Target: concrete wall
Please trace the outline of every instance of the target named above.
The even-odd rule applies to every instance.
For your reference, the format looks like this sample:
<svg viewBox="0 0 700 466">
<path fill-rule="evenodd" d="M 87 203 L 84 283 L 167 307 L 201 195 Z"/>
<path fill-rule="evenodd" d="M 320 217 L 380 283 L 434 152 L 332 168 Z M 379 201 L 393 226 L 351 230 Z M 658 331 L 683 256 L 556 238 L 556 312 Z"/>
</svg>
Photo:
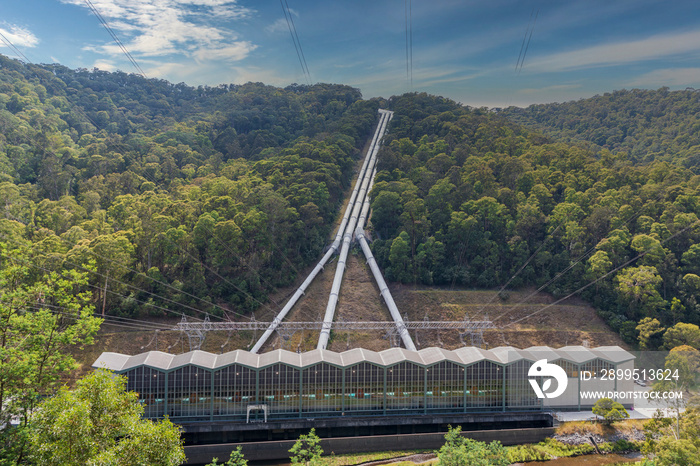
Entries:
<svg viewBox="0 0 700 466">
<path fill-rule="evenodd" d="M 338 438 L 322 439 L 321 444 L 325 454 L 344 454 L 364 452 L 395 450 L 438 449 L 444 444 L 444 433 L 431 433 L 427 434 L 415 434 Z M 229 457 L 231 451 L 240 445 L 243 449 L 244 456 L 249 460 L 272 460 L 289 458 L 288 450 L 294 445 L 295 440 L 283 441 L 186 446 L 185 451 L 187 458 L 187 465 L 206 464 L 216 457 L 221 461 L 226 461 Z M 482 441 L 498 440 L 505 445 L 536 443 L 553 434 L 555 428 L 533 428 L 527 429 L 472 431 L 463 433 L 463 436 Z"/>
</svg>

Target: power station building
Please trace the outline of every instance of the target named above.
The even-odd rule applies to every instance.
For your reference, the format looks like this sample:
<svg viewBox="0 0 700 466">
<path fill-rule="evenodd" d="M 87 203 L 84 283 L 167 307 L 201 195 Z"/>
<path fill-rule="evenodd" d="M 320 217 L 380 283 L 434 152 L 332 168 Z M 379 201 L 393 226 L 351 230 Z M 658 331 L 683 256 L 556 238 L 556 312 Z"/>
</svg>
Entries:
<svg viewBox="0 0 700 466">
<path fill-rule="evenodd" d="M 175 355 L 154 351 L 132 356 L 104 352 L 92 367 L 109 369 L 128 378 L 128 389 L 137 392 L 148 418 L 159 418 L 167 415 L 176 422 L 201 421 L 247 421 L 251 418 L 270 420 L 351 416 L 372 416 L 539 411 L 554 409 L 588 410 L 597 400 L 580 397 L 581 391 L 633 391 L 632 381 L 601 380 L 601 375 L 611 370 L 634 368 L 634 356 L 620 347 L 587 348 L 579 346 L 569 346 L 564 348 L 534 347 L 522 350 L 511 347 L 500 347 L 489 350 L 467 347 L 451 351 L 438 348 L 428 348 L 418 351 L 394 348 L 379 352 L 355 349 L 340 353 L 324 350 L 296 353 L 280 350 L 259 354 L 238 350 L 219 355 L 198 351 Z M 544 360 L 562 368 L 567 374 L 567 387 L 563 394 L 552 399 L 537 397 L 529 380 L 544 381 L 527 374 L 534 362 Z"/>
</svg>

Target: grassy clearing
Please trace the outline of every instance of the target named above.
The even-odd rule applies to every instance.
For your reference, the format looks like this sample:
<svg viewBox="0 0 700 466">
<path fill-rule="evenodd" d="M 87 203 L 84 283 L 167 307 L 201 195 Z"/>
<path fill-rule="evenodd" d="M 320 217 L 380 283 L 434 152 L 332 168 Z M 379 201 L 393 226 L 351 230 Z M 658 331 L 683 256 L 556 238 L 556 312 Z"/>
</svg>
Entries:
<svg viewBox="0 0 700 466">
<path fill-rule="evenodd" d="M 379 461 L 394 458 L 398 458 L 416 454 L 427 453 L 432 453 L 434 450 L 407 450 L 405 451 L 397 451 L 375 452 L 357 453 L 345 455 L 335 455 L 331 452 L 330 456 L 325 456 L 321 458 L 320 466 L 349 466 L 374 461 Z M 414 466 L 414 463 L 405 461 L 398 463 L 391 463 Z"/>
<path fill-rule="evenodd" d="M 595 453 L 594 447 L 590 444 L 572 445 L 565 444 L 553 439 L 547 439 L 537 444 L 520 445 L 507 447 L 508 455 L 508 459 L 511 463 L 535 461 L 544 461 L 556 458 L 580 456 Z M 619 440 L 615 442 L 603 442 L 598 445 L 602 453 L 618 453 L 632 451 L 637 451 L 641 448 L 641 444 L 636 442 L 629 442 L 625 440 Z"/>
<path fill-rule="evenodd" d="M 599 435 L 603 437 L 614 433 L 629 434 L 635 431 L 642 430 L 646 420 L 635 419 L 617 422 L 610 426 L 606 426 L 601 423 L 593 423 L 585 421 L 567 422 L 560 425 L 556 431 L 556 435 L 571 435 L 575 434 L 588 435 Z"/>
</svg>

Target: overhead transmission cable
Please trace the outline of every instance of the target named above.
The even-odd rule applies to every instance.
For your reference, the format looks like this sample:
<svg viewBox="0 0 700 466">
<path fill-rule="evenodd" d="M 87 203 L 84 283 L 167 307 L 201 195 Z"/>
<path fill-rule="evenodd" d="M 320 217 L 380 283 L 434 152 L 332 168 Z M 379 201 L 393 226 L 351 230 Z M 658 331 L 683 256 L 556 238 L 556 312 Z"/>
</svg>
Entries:
<svg viewBox="0 0 700 466">
<path fill-rule="evenodd" d="M 293 22 L 292 15 L 286 0 L 280 0 L 280 4 L 283 10 L 288 27 L 298 58 L 304 77 L 308 85 L 312 83 L 310 75 L 301 47 L 296 30 L 295 26 L 293 26 Z"/>
<path fill-rule="evenodd" d="M 411 92 L 413 89 L 413 46 L 412 23 L 412 0 L 405 0 L 405 36 L 406 58 L 406 67 L 407 79 Z"/>
<path fill-rule="evenodd" d="M 96 313 L 92 313 L 92 316 L 102 319 L 110 325 L 115 325 L 130 326 L 133 328 L 137 328 L 144 331 L 159 330 L 172 330 L 174 331 L 172 327 L 167 325 L 146 321 L 144 321 L 117 316 L 102 316 Z M 70 309 L 62 306 L 53 305 L 45 303 L 41 303 L 39 307 L 43 309 L 44 308 L 59 309 L 65 311 L 70 311 Z M 78 317 L 78 315 L 73 312 L 63 312 L 65 315 Z"/>
<path fill-rule="evenodd" d="M 495 318 L 497 319 L 501 319 L 517 308 L 517 306 L 521 305 L 556 281 L 597 249 L 597 245 L 593 245 L 588 250 L 583 253 L 572 262 L 563 270 L 544 284 L 517 303 L 510 307 L 512 308 Z M 621 225 L 615 229 L 618 229 L 627 225 L 632 221 L 642 215 L 642 207 L 638 211 L 634 213 Z M 656 201 L 660 200 L 665 193 L 662 192 L 657 196 Z M 611 230 L 605 238 L 609 237 L 612 232 Z"/>
<path fill-rule="evenodd" d="M 133 57 L 129 51 L 116 34 L 101 14 L 90 0 L 85 0 L 86 4 L 101 23 L 105 29 L 107 31 L 124 54 L 138 72 L 140 74 L 145 78 L 147 78 L 146 74 Z"/>
<path fill-rule="evenodd" d="M 406 80 L 410 85 L 409 62 L 409 43 L 408 20 L 408 0 L 405 0 L 405 52 L 406 58 L 405 56 L 406 66 Z"/>
<path fill-rule="evenodd" d="M 646 250 L 617 267 L 616 267 L 598 278 L 581 287 L 575 291 L 560 299 L 543 307 L 540 309 L 505 325 L 504 328 L 515 324 L 527 319 L 548 309 L 553 306 L 558 304 L 577 294 L 593 285 L 630 264 L 640 258 L 644 256 L 654 248 Z M 700 220 L 697 220 L 664 240 L 660 241 L 660 245 L 665 243 L 688 230 L 700 224 Z"/>
<path fill-rule="evenodd" d="M 311 84 L 312 81 L 311 75 L 308 67 L 300 40 L 293 19 L 287 0 L 284 0 L 286 5 L 289 16 L 290 21 L 294 32 L 294 36 L 296 37 L 297 44 L 299 45 L 299 49 L 305 70 Z"/>
<path fill-rule="evenodd" d="M 5 35 L 0 32 L 0 37 L 2 41 L 3 42 L 12 50 L 17 54 L 18 58 L 26 63 L 31 63 L 31 61 L 8 39 Z"/>
<path fill-rule="evenodd" d="M 522 70 L 527 53 L 532 37 L 536 23 L 539 13 L 539 8 L 535 15 L 535 17 L 529 32 L 529 36 L 524 50 L 522 53 L 522 57 L 519 62 L 519 69 L 516 63 L 516 71 L 518 76 Z M 527 36 L 527 30 L 526 33 Z"/>
<path fill-rule="evenodd" d="M 553 231 L 546 236 L 540 245 L 535 251 L 525 262 L 493 296 L 484 304 L 480 308 L 477 312 L 477 315 L 482 313 L 483 310 L 498 296 L 503 292 L 506 288 L 525 268 L 539 252 L 543 247 L 547 240 L 555 234 L 559 229 L 569 218 L 569 213 L 557 226 Z"/>
<path fill-rule="evenodd" d="M 410 82 L 411 90 L 413 90 L 413 43 L 412 20 L 412 0 L 409 0 L 409 31 L 410 65 Z"/>
<path fill-rule="evenodd" d="M 525 45 L 528 35 L 528 34 L 534 13 L 534 7 L 531 12 L 530 18 L 522 41 L 520 50 L 517 61 L 515 66 L 514 73 L 518 74 L 517 73 L 520 63 Z"/>
<path fill-rule="evenodd" d="M 52 271 L 29 261 L 13 256 L 5 252 L 4 255 L 9 258 L 20 262 L 48 273 L 52 272 Z M 156 297 L 175 304 L 179 303 L 144 290 L 124 282 L 115 279 L 111 279 L 115 282 Z M 165 312 L 175 314 L 182 317 L 184 314 L 150 303 L 133 298 L 134 300 L 150 307 L 161 310 Z M 88 273 L 92 273 L 101 277 L 105 278 L 105 275 L 99 273 L 93 270 L 88 269 L 64 259 L 65 263 L 81 269 Z M 128 296 L 116 292 L 112 290 L 107 290 L 108 293 L 119 296 L 123 298 L 128 298 Z M 179 305 L 193 310 L 200 313 L 209 314 L 204 311 L 199 310 L 183 304 Z M 1 233 L 0 234 L 5 240 L 19 244 L 15 240 Z M 96 285 L 88 284 L 87 286 L 94 289 L 102 290 L 102 287 Z M 197 321 L 202 319 L 195 318 Z"/>
</svg>

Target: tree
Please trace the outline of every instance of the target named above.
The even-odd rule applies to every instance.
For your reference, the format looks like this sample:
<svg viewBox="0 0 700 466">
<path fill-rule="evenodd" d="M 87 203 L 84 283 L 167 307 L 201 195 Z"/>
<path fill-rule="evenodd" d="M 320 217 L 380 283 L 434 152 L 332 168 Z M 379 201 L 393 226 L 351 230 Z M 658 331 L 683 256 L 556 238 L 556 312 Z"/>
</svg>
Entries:
<svg viewBox="0 0 700 466">
<path fill-rule="evenodd" d="M 408 233 L 402 231 L 401 234 L 394 239 L 391 245 L 389 257 L 391 265 L 389 269 L 389 274 L 392 279 L 403 283 L 407 283 L 411 280 L 410 265 L 411 261 L 410 254 L 410 239 Z"/>
<path fill-rule="evenodd" d="M 323 453 L 323 450 L 320 444 L 320 439 L 316 434 L 313 427 L 308 434 L 300 436 L 293 446 L 289 451 L 292 455 L 291 458 L 292 464 L 304 464 L 308 466 L 312 465 L 318 461 Z"/>
<path fill-rule="evenodd" d="M 606 424 L 610 425 L 614 422 L 629 418 L 629 414 L 626 410 L 623 405 L 609 398 L 600 398 L 595 404 L 592 409 L 593 413 L 604 418 Z"/>
<path fill-rule="evenodd" d="M 640 313 L 654 316 L 665 303 L 661 297 L 657 288 L 663 281 L 655 267 L 647 266 L 641 266 L 625 269 L 615 278 L 618 283 L 618 293 L 623 303 L 626 303 L 630 312 L 630 317 L 634 317 Z"/>
<path fill-rule="evenodd" d="M 640 349 L 645 350 L 656 350 L 662 343 L 661 337 L 665 329 L 656 318 L 653 319 L 649 317 L 646 317 L 640 320 L 636 328 L 638 335 Z"/>
<path fill-rule="evenodd" d="M 133 465 L 137 464 L 160 465 L 180 465 L 185 459 L 179 427 L 171 423 L 167 418 L 158 422 L 142 419 L 144 409 L 138 400 L 138 394 L 126 391 L 126 378 L 104 370 L 97 370 L 78 382 L 75 391 L 63 387 L 56 396 L 49 398 L 40 404 L 31 417 L 29 427 L 30 451 L 31 459 L 41 464 Z"/>
<path fill-rule="evenodd" d="M 23 439 L 28 417 L 40 397 L 53 392 L 62 377 L 75 367 L 75 361 L 68 351 L 71 347 L 81 347 L 85 344 L 91 344 L 102 320 L 92 317 L 94 309 L 89 303 L 90 293 L 84 291 L 87 284 L 87 274 L 75 271 L 66 271 L 60 275 L 56 273 L 36 275 L 27 266 L 23 251 L 9 251 L 6 245 L 0 244 L 3 255 L 10 258 L 2 263 L 0 271 L 0 356 L 0 452 L 0 460 L 16 461 L 23 457 L 25 446 Z M 16 429 L 11 427 L 11 418 L 20 419 L 20 427 Z"/>
<path fill-rule="evenodd" d="M 247 460 L 245 460 L 242 451 L 242 447 L 238 446 L 235 450 L 232 450 L 229 460 L 225 463 L 218 463 L 218 458 L 213 458 L 213 461 L 206 466 L 215 466 L 219 465 L 224 466 L 247 466 L 248 464 Z"/>
<path fill-rule="evenodd" d="M 700 450 L 700 413 L 697 408 L 693 407 L 678 415 L 677 419 L 663 417 L 660 412 L 644 425 L 645 441 L 641 451 L 654 460 L 654 464 L 661 466 L 700 465 L 698 454 Z"/>
<path fill-rule="evenodd" d="M 687 345 L 696 349 L 700 349 L 700 329 L 697 325 L 684 323 L 681 322 L 666 330 L 663 336 L 664 346 L 669 350 L 682 345 Z"/>
<path fill-rule="evenodd" d="M 475 466 L 506 466 L 510 463 L 507 458 L 507 453 L 505 448 L 498 441 L 494 441 L 488 444 L 461 436 L 461 425 L 454 429 L 450 426 L 448 432 L 445 436 L 446 443 L 442 446 L 438 452 L 438 466 L 462 466 L 466 465 Z"/>
<path fill-rule="evenodd" d="M 687 390 L 695 387 L 698 372 L 700 369 L 700 353 L 697 349 L 687 345 L 681 345 L 671 349 L 665 361 L 664 369 L 669 369 L 673 375 L 678 375 L 677 380 L 674 376 L 675 388 L 682 388 Z"/>
</svg>

